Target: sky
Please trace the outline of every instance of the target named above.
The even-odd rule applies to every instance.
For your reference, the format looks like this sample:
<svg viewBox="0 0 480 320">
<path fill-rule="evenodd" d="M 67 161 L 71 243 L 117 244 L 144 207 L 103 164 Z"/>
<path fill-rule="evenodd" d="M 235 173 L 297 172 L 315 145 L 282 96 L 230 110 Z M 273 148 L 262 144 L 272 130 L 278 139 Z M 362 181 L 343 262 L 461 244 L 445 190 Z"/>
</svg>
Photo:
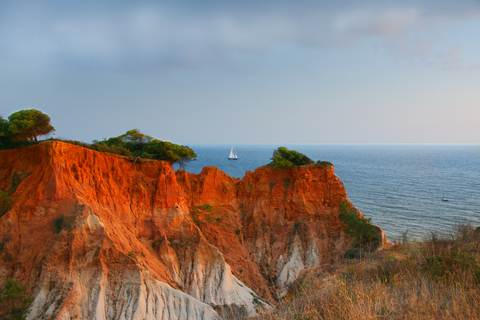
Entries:
<svg viewBox="0 0 480 320">
<path fill-rule="evenodd" d="M 259 0 L 227 1 L 199 0 L 154 1 L 94 0 L 0 0 L 0 115 L 5 117 L 19 109 L 34 107 L 49 114 L 56 129 L 55 137 L 89 141 L 118 135 L 133 127 L 153 136 L 185 144 L 403 143 L 480 143 L 480 0 L 355 1 Z"/>
</svg>

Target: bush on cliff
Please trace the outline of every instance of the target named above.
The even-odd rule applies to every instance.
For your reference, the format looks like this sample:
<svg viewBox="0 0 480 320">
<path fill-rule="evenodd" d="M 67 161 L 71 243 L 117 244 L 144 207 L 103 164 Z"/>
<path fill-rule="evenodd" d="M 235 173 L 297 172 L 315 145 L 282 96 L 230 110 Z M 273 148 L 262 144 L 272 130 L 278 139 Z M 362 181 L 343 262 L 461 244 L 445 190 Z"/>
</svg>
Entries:
<svg viewBox="0 0 480 320">
<path fill-rule="evenodd" d="M 0 116 L 0 145 L 4 143 L 8 140 L 9 136 L 8 131 L 8 121 L 4 119 L 4 118 Z"/>
<path fill-rule="evenodd" d="M 15 112 L 8 117 L 8 121 L 0 116 L 0 148 L 11 148 L 30 144 L 38 141 L 38 137 L 49 134 L 55 130 L 51 123 L 50 117 L 46 114 L 36 109 L 27 109 Z"/>
<path fill-rule="evenodd" d="M 92 144 L 69 140 L 62 140 L 66 142 L 82 146 L 102 152 L 107 152 L 135 158 L 142 158 L 160 160 L 179 163 L 182 168 L 186 162 L 196 158 L 196 153 L 190 147 L 176 144 L 166 141 L 162 141 L 141 133 L 138 129 L 133 129 L 120 136 L 110 138 L 100 141 L 96 141 Z M 38 110 L 34 109 L 21 110 L 10 115 L 8 121 L 0 116 L 0 149 L 12 148 L 31 144 L 37 142 L 39 136 L 46 135 L 54 131 L 54 127 L 51 125 L 49 116 Z"/>
<path fill-rule="evenodd" d="M 20 283 L 13 279 L 7 279 L 4 284 L 0 291 L 0 319 L 9 320 L 20 320 L 25 319 L 31 299 L 26 293 L 24 288 Z"/>
<path fill-rule="evenodd" d="M 381 243 L 381 235 L 379 229 L 375 226 L 371 224 L 370 220 L 359 215 L 355 208 L 354 208 L 348 203 L 341 203 L 339 215 L 340 219 L 345 225 L 345 232 L 353 239 L 352 248 L 347 254 L 350 255 L 355 256 L 354 252 L 364 250 L 369 251 L 377 249 Z"/>
<path fill-rule="evenodd" d="M 114 153 L 126 156 L 144 158 L 148 159 L 163 160 L 171 162 L 179 162 L 181 165 L 185 162 L 196 158 L 196 153 L 190 147 L 176 144 L 166 141 L 162 141 L 142 133 L 138 129 L 133 129 L 122 135 L 100 141 L 96 141 L 91 145 L 89 147 L 98 151 Z"/>
<path fill-rule="evenodd" d="M 30 141 L 37 142 L 39 136 L 46 135 L 54 131 L 55 130 L 51 123 L 50 117 L 46 114 L 36 109 L 27 109 L 18 111 L 10 115 L 8 119 L 8 130 L 10 135 L 14 141 Z"/>
<path fill-rule="evenodd" d="M 317 166 L 324 167 L 332 167 L 333 165 L 334 164 L 328 161 L 317 161 L 316 164 Z"/>
<path fill-rule="evenodd" d="M 275 168 L 288 168 L 305 165 L 312 164 L 315 162 L 305 155 L 299 152 L 292 150 L 290 150 L 285 147 L 279 147 L 274 151 L 271 161 L 268 165 Z"/>
</svg>

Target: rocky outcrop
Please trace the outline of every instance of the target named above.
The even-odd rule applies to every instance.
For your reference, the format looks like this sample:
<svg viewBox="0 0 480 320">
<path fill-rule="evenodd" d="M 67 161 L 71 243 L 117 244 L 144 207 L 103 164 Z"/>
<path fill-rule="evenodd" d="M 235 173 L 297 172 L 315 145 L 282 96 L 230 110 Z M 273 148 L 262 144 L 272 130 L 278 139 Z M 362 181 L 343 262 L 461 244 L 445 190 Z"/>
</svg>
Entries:
<svg viewBox="0 0 480 320">
<path fill-rule="evenodd" d="M 339 218 L 339 205 L 348 200 L 343 184 L 335 175 L 333 166 L 308 166 L 282 170 L 265 167 L 249 173 L 241 180 L 232 178 L 216 168 L 206 168 L 198 175 L 174 171 L 169 164 L 161 161 L 132 160 L 60 142 L 47 142 L 31 147 L 0 152 L 0 189 L 5 209 L 0 219 L 0 282 L 12 277 L 26 284 L 33 298 L 28 319 L 215 319 L 253 315 L 260 309 L 269 308 L 306 269 L 331 263 L 345 252 L 350 242 Z"/>
</svg>

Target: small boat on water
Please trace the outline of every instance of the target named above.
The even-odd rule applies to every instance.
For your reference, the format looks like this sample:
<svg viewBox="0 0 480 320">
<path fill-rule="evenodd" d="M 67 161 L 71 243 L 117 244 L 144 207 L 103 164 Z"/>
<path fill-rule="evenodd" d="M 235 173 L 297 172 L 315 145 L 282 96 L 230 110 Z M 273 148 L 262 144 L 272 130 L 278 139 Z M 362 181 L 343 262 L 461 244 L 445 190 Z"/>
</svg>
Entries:
<svg viewBox="0 0 480 320">
<path fill-rule="evenodd" d="M 446 195 L 443 195 L 441 201 L 444 202 L 449 202 L 449 199 L 444 196 Z"/>
<path fill-rule="evenodd" d="M 236 152 L 234 151 L 233 147 L 232 147 L 229 154 L 228 159 L 229 160 L 238 160 L 238 156 Z"/>
</svg>

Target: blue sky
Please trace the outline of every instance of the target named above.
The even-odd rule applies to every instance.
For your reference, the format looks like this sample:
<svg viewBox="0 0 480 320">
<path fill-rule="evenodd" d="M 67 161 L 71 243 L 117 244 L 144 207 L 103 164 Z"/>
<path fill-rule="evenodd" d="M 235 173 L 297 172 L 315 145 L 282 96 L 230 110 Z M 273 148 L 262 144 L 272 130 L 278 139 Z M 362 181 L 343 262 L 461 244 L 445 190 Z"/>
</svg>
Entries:
<svg viewBox="0 0 480 320">
<path fill-rule="evenodd" d="M 59 137 L 89 140 L 117 135 L 130 128 L 138 128 L 156 137 L 184 143 L 478 143 L 480 139 L 480 4 L 479 0 L 437 1 L 420 0 L 416 1 L 252 1 L 19 1 L 1 0 L 0 5 L 0 114 L 4 116 L 23 107 L 38 107 L 51 115 Z"/>
</svg>

